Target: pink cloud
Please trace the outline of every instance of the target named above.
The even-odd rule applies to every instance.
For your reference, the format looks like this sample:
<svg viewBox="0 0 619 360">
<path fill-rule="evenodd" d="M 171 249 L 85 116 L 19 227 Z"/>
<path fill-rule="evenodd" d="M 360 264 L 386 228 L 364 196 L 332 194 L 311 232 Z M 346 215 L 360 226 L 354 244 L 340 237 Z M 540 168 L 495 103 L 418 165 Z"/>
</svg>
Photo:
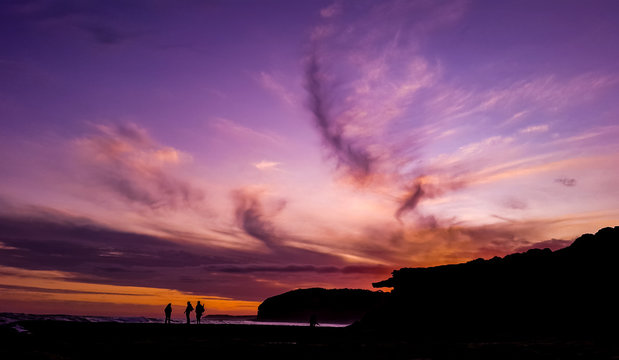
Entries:
<svg viewBox="0 0 619 360">
<path fill-rule="evenodd" d="M 244 125 L 229 119 L 218 117 L 209 123 L 213 128 L 222 133 L 242 141 L 267 143 L 271 145 L 280 145 L 285 141 L 282 137 L 271 131 L 260 131 Z"/>
<path fill-rule="evenodd" d="M 204 196 L 204 192 L 175 174 L 175 166 L 183 162 L 191 162 L 191 156 L 171 147 L 160 145 L 149 136 L 146 130 L 134 124 L 124 125 L 99 125 L 95 127 L 97 133 L 75 140 L 75 147 L 88 178 L 93 182 L 125 201 L 154 209 L 201 206 Z"/>
<path fill-rule="evenodd" d="M 296 105 L 298 102 L 295 95 L 288 89 L 273 75 L 267 72 L 263 71 L 256 76 L 257 81 L 267 90 L 275 95 L 279 99 L 287 105 L 292 106 Z"/>
<path fill-rule="evenodd" d="M 330 18 L 336 16 L 342 11 L 342 7 L 340 3 L 334 2 L 334 3 L 320 10 L 320 13 L 321 17 L 326 18 Z"/>
</svg>

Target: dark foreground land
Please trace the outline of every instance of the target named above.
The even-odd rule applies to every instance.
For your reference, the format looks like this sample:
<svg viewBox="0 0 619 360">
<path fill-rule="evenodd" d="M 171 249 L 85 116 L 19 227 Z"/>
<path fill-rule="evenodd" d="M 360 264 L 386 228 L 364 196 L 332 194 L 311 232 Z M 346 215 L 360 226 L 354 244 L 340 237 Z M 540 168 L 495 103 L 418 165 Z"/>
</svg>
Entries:
<svg viewBox="0 0 619 360">
<path fill-rule="evenodd" d="M 209 325 L 86 323 L 51 321 L 23 321 L 18 324 L 29 332 L 18 333 L 10 326 L 0 326 L 0 359 L 194 359 L 198 358 L 251 359 L 486 359 L 619 359 L 619 346 L 615 335 L 564 334 L 559 336 L 513 336 L 490 334 L 475 337 L 463 335 L 407 335 L 365 330 L 358 328 L 318 328 L 283 326 L 236 325 Z"/>
</svg>

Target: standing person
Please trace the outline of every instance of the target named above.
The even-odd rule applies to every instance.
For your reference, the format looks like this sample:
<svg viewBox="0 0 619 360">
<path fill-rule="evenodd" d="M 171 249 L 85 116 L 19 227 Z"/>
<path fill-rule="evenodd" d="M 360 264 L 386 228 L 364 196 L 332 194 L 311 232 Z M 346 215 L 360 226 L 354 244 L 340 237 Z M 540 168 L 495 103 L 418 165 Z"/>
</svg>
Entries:
<svg viewBox="0 0 619 360">
<path fill-rule="evenodd" d="M 190 314 L 194 309 L 190 302 L 188 300 L 187 305 L 185 311 L 187 322 L 187 324 L 190 324 Z"/>
<path fill-rule="evenodd" d="M 201 301 L 198 301 L 196 307 L 195 312 L 196 310 L 196 318 L 197 324 L 200 324 L 200 320 L 202 316 L 202 315 L 205 311 L 204 305 L 199 302 Z"/>
<path fill-rule="evenodd" d="M 309 323 L 310 327 L 315 327 L 320 324 L 318 323 L 316 314 L 312 314 L 310 317 Z"/>
<path fill-rule="evenodd" d="M 164 323 L 166 324 L 170 324 L 170 319 L 172 310 L 171 303 L 170 303 L 165 307 L 164 311 L 165 315 L 165 319 Z"/>
</svg>

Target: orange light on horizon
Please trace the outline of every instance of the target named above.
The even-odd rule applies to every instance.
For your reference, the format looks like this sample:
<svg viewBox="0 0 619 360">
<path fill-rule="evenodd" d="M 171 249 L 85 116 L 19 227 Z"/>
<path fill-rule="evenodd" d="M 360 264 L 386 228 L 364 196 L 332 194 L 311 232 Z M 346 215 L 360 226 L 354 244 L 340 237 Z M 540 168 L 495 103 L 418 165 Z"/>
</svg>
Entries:
<svg viewBox="0 0 619 360">
<path fill-rule="evenodd" d="M 112 315 L 124 306 L 131 309 L 130 314 L 148 316 L 158 316 L 166 303 L 172 303 L 175 308 L 184 308 L 186 302 L 191 301 L 194 305 L 198 300 L 206 304 L 207 314 L 249 315 L 256 314 L 259 301 L 247 301 L 230 298 L 183 292 L 171 289 L 112 285 L 88 283 L 72 280 L 72 275 L 57 271 L 29 270 L 0 266 L 0 286 L 11 290 L 1 293 L 0 300 L 4 304 L 11 304 L 11 308 L 6 308 L 2 311 L 23 312 L 28 309 L 43 309 L 47 307 L 38 304 L 49 304 L 50 311 L 56 312 L 58 308 L 62 309 L 61 303 L 66 302 L 66 310 L 62 310 L 64 314 L 87 315 Z M 81 304 L 76 308 L 69 304 Z M 86 308 L 87 314 L 82 313 Z"/>
</svg>

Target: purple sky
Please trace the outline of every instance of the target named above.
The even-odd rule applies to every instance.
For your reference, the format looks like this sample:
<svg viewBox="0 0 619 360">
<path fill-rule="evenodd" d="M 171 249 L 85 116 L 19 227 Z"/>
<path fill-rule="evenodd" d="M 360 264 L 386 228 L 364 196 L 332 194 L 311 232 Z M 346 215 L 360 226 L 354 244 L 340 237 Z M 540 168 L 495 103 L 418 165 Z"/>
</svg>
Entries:
<svg viewBox="0 0 619 360">
<path fill-rule="evenodd" d="M 580 234 L 616 224 L 619 217 L 619 45 L 616 1 L 183 1 L 8 0 L 0 3 L 0 267 L 1 311 L 158 314 L 165 303 L 204 299 L 210 312 L 253 313 L 263 298 L 299 287 L 369 287 L 372 281 L 385 279 L 393 269 L 408 266 L 430 266 L 504 254 L 536 246 L 563 247 Z"/>
</svg>

